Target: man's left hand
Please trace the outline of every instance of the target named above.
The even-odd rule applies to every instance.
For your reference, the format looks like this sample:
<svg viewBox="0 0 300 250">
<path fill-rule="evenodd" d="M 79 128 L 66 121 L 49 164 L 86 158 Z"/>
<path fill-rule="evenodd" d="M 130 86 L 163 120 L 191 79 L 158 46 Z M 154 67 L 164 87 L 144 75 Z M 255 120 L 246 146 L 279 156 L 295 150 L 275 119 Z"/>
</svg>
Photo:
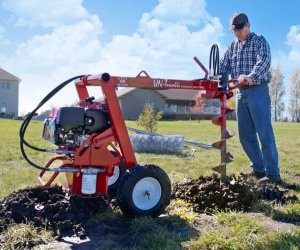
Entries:
<svg viewBox="0 0 300 250">
<path fill-rule="evenodd" d="M 238 79 L 239 83 L 251 83 L 252 82 L 252 78 L 246 75 L 240 75 Z"/>
</svg>

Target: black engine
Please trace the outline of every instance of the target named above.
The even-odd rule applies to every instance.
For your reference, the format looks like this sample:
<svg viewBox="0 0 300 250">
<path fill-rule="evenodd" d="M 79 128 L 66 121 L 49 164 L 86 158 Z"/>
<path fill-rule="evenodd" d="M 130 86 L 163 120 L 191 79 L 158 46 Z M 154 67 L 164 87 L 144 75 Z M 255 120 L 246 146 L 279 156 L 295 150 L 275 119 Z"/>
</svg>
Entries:
<svg viewBox="0 0 300 250">
<path fill-rule="evenodd" d="M 71 107 L 61 107 L 53 110 L 52 115 L 46 119 L 44 123 L 43 138 L 50 141 L 56 145 L 61 146 L 80 146 L 83 142 L 85 140 L 93 133 L 100 133 L 108 129 L 111 125 L 109 115 L 107 110 L 95 108 Z"/>
</svg>

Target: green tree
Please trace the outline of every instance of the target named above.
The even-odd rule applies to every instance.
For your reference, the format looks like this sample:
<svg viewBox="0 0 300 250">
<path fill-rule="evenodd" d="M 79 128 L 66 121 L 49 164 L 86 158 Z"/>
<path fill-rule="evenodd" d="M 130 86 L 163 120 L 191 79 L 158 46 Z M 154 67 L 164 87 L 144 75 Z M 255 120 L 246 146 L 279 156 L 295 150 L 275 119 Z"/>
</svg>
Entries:
<svg viewBox="0 0 300 250">
<path fill-rule="evenodd" d="M 157 129 L 158 122 L 162 117 L 162 112 L 158 112 L 156 113 L 154 109 L 149 105 L 145 105 L 143 111 L 139 116 L 137 123 L 141 126 L 144 127 L 145 130 L 152 133 L 153 131 L 154 133 Z"/>
</svg>

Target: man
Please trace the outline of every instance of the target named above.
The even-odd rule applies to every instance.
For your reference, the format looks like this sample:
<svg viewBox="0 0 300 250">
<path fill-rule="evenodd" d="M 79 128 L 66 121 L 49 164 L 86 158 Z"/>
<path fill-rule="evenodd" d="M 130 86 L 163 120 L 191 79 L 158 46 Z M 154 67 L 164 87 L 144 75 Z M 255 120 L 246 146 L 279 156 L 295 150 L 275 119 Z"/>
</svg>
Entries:
<svg viewBox="0 0 300 250">
<path fill-rule="evenodd" d="M 281 183 L 280 172 L 278 162 L 278 155 L 271 120 L 271 103 L 268 85 L 271 79 L 271 74 L 269 70 L 271 63 L 271 56 L 269 46 L 267 42 L 263 36 L 250 32 L 250 24 L 247 16 L 243 13 L 235 13 L 230 21 L 231 29 L 236 38 L 230 45 L 220 61 L 220 74 L 229 73 L 232 79 L 237 79 L 239 83 L 245 83 L 237 90 L 236 97 L 236 109 L 239 137 L 242 146 L 244 150 L 251 162 L 252 171 L 247 174 L 260 179 L 260 182 L 270 182 Z"/>
</svg>

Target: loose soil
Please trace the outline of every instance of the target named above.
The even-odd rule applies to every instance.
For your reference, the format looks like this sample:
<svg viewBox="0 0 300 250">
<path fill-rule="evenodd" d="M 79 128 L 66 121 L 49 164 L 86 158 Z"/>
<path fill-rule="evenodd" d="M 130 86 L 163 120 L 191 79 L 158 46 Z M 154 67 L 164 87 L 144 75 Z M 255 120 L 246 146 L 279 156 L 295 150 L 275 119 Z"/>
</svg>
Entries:
<svg viewBox="0 0 300 250">
<path fill-rule="evenodd" d="M 129 219 L 125 218 L 121 219 L 103 220 L 99 223 L 91 227 L 85 226 L 85 223 L 95 215 L 106 212 L 109 207 L 116 207 L 115 201 L 112 195 L 98 197 L 89 199 L 80 197 L 70 196 L 59 186 L 52 186 L 48 188 L 43 188 L 38 186 L 24 189 L 14 192 L 10 195 L 0 202 L 0 234 L 11 224 L 26 223 L 31 222 L 36 228 L 46 228 L 52 231 L 54 236 L 58 239 L 70 239 L 75 236 L 77 242 L 82 242 L 91 237 L 95 239 L 101 235 L 110 234 L 113 241 L 123 247 L 131 247 L 134 241 L 128 234 L 129 226 Z M 174 185 L 171 199 L 179 198 L 189 202 L 193 207 L 195 212 L 202 214 L 218 209 L 219 210 L 250 211 L 252 205 L 259 199 L 271 200 L 281 204 L 298 200 L 296 196 L 288 194 L 288 189 L 277 185 L 271 184 L 258 185 L 255 181 L 242 175 L 237 177 L 233 176 L 228 177 L 228 181 L 226 184 L 220 183 L 220 178 L 216 175 L 211 176 L 202 176 L 197 179 L 193 179 L 185 180 Z M 97 241 L 84 244 L 90 250 Z M 73 245 L 71 249 L 77 249 Z M 160 220 L 164 223 L 163 219 Z"/>
<path fill-rule="evenodd" d="M 229 176 L 226 183 L 221 183 L 220 178 L 216 175 L 206 177 L 202 176 L 197 179 L 188 179 L 176 184 L 173 189 L 172 198 L 180 198 L 192 204 L 194 210 L 201 213 L 206 212 L 210 212 L 216 210 L 227 210 L 242 211 L 246 212 L 250 211 L 252 205 L 259 199 L 274 201 L 281 204 L 298 200 L 297 196 L 293 195 L 289 195 L 289 189 L 281 187 L 277 185 L 269 183 L 261 184 L 257 183 L 254 179 L 246 177 L 244 174 L 237 177 L 233 176 Z"/>
<path fill-rule="evenodd" d="M 85 238 L 84 230 L 81 226 L 81 223 L 87 220 L 96 213 L 100 213 L 105 211 L 109 204 L 109 200 L 105 196 L 101 196 L 89 199 L 76 196 L 70 196 L 59 186 L 55 185 L 48 188 L 37 187 L 27 188 L 14 192 L 0 203 L 0 215 L 1 221 L 0 228 L 0 232 L 6 229 L 7 226 L 13 223 L 15 224 L 32 222 L 34 226 L 45 228 L 52 230 L 55 236 L 59 236 L 68 231 L 73 230 L 81 238 Z"/>
</svg>

